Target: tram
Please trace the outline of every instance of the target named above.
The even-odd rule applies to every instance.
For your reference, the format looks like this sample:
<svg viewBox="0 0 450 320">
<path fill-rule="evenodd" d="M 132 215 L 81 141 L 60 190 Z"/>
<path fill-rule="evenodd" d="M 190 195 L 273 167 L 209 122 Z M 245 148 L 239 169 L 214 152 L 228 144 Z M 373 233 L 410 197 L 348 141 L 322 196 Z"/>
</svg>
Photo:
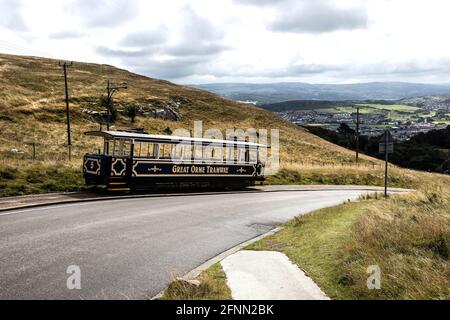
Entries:
<svg viewBox="0 0 450 320">
<path fill-rule="evenodd" d="M 268 147 L 262 144 L 235 140 L 221 140 L 160 135 L 154 135 L 131 131 L 89 131 L 84 134 L 91 137 L 103 138 L 103 149 L 99 149 L 97 153 L 91 153 L 84 155 L 83 164 L 83 175 L 87 185 L 106 186 L 108 191 L 130 191 L 159 189 L 163 187 L 170 188 L 183 188 L 196 187 L 230 189 L 241 188 L 254 185 L 256 181 L 264 181 L 264 164 L 261 160 L 260 152 Z"/>
</svg>

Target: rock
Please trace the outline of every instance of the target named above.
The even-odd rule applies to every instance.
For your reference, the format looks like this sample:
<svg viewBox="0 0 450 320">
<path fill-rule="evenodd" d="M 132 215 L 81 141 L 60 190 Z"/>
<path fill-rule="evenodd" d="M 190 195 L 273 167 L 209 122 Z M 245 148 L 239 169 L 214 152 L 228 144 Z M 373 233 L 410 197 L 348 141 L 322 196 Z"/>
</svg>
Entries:
<svg viewBox="0 0 450 320">
<path fill-rule="evenodd" d="M 151 111 L 153 116 L 153 117 L 158 118 L 165 120 L 180 121 L 182 118 L 180 113 L 172 107 L 168 105 L 161 109 L 156 109 Z"/>
</svg>

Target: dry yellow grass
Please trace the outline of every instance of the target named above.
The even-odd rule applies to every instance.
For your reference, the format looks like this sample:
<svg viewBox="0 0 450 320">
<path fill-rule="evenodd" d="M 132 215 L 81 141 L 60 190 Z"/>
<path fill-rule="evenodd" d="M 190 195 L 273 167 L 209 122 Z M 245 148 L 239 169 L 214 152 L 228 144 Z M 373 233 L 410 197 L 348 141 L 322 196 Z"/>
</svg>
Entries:
<svg viewBox="0 0 450 320">
<path fill-rule="evenodd" d="M 82 155 L 88 152 L 95 152 L 101 146 L 99 142 L 86 137 L 82 132 L 99 129 L 99 125 L 80 111 L 84 108 L 98 110 L 97 101 L 105 92 L 106 81 L 127 82 L 130 89 L 119 91 L 115 97 L 116 106 L 126 103 L 137 102 L 144 106 L 158 107 L 170 101 L 181 101 L 180 111 L 183 117 L 181 122 L 168 121 L 139 116 L 133 126 L 142 127 L 152 133 L 164 133 L 169 129 L 173 131 L 179 128 L 192 129 L 194 120 L 203 120 L 204 129 L 215 128 L 222 130 L 233 128 L 280 129 L 280 157 L 283 170 L 280 176 L 289 171 L 294 163 L 302 171 L 308 166 L 329 167 L 335 165 L 345 165 L 353 172 L 354 156 L 353 152 L 325 141 L 267 111 L 255 107 L 224 99 L 208 92 L 134 74 L 111 66 L 83 63 L 76 63 L 69 70 L 69 86 L 71 99 L 72 145 L 73 162 L 69 163 L 66 142 L 66 134 L 64 92 L 64 83 L 61 69 L 55 60 L 7 55 L 0 54 L 0 169 L 5 172 L 4 176 L 12 176 L 7 173 L 19 169 L 18 179 L 5 179 L 0 174 L 0 195 L 10 195 L 34 192 L 47 192 L 43 183 L 28 178 L 21 171 L 38 171 L 40 166 L 48 167 L 53 166 L 59 174 L 52 177 L 56 182 L 64 176 L 63 170 L 67 169 L 73 178 L 74 190 L 78 190 L 82 184 L 81 177 L 81 164 Z M 127 128 L 131 126 L 129 119 L 121 115 L 112 129 Z M 378 165 L 380 161 L 363 155 L 360 162 L 369 167 Z M 30 162 L 32 155 L 32 143 L 35 143 L 37 161 Z M 284 179 L 279 177 L 271 181 L 278 183 Z M 20 153 L 12 153 L 11 149 L 17 149 Z M 71 174 L 76 171 L 80 172 L 78 176 Z M 64 183 L 64 191 L 68 184 Z"/>
<path fill-rule="evenodd" d="M 144 127 L 148 132 L 163 133 L 166 128 L 174 129 L 183 128 L 192 129 L 193 121 L 201 119 L 204 123 L 204 129 L 213 128 L 223 129 L 232 128 L 281 129 L 281 157 L 283 162 L 300 162 L 322 164 L 352 163 L 354 157 L 350 151 L 327 142 L 286 121 L 271 113 L 255 107 L 220 98 L 213 94 L 200 90 L 138 75 L 111 66 L 81 63 L 76 63 L 69 71 L 69 81 L 71 101 L 72 126 L 75 154 L 78 157 L 87 150 L 96 148 L 89 147 L 92 142 L 82 135 L 82 132 L 100 127 L 80 112 L 82 108 L 95 108 L 94 104 L 105 91 L 106 81 L 109 79 L 116 82 L 127 81 L 129 89 L 118 92 L 115 99 L 117 105 L 128 102 L 137 102 L 143 105 L 151 104 L 155 106 L 161 105 L 170 100 L 181 100 L 182 122 L 165 121 L 151 118 L 138 117 L 135 126 Z M 0 54 L 0 143 L 0 151 L 3 157 L 8 157 L 8 151 L 14 148 L 25 151 L 29 157 L 29 143 L 35 142 L 41 145 L 37 153 L 44 157 L 42 150 L 50 151 L 48 158 L 53 159 L 58 152 L 63 158 L 66 154 L 65 149 L 66 139 L 64 93 L 62 73 L 55 60 L 5 55 Z M 114 128 L 125 128 L 131 126 L 128 119 L 121 117 Z M 363 161 L 371 162 L 375 161 L 368 157 L 363 157 Z"/>
<path fill-rule="evenodd" d="M 231 300 L 231 291 L 226 283 L 226 277 L 221 266 L 218 262 L 200 274 L 197 280 L 201 283 L 197 286 L 187 283 L 186 281 L 174 280 L 163 293 L 161 300 Z"/>
<path fill-rule="evenodd" d="M 369 197 L 368 201 L 348 203 L 336 207 L 320 210 L 309 215 L 299 217 L 286 224 L 285 228 L 279 233 L 253 244 L 249 249 L 260 250 L 274 250 L 284 252 L 318 284 L 333 299 L 450 299 L 450 177 L 416 173 L 418 191 L 407 194 L 393 196 L 387 199 Z M 367 286 L 367 267 L 377 265 L 381 272 L 381 290 L 370 290 Z"/>
</svg>

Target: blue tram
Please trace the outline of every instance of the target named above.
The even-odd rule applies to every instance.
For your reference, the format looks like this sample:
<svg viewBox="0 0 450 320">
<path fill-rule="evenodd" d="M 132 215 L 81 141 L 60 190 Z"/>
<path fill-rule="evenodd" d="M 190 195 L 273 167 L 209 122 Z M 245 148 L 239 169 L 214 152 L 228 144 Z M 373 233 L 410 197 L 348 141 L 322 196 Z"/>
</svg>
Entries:
<svg viewBox="0 0 450 320">
<path fill-rule="evenodd" d="M 103 138 L 103 149 L 94 154 L 85 154 L 83 161 L 83 174 L 87 185 L 98 185 L 106 186 L 109 191 L 122 191 L 149 190 L 164 187 L 176 188 L 191 187 L 222 188 L 232 189 L 254 185 L 256 181 L 264 181 L 264 164 L 261 160 L 260 152 L 268 146 L 251 142 L 222 140 L 158 135 L 126 131 L 93 131 L 84 133 L 89 136 Z"/>
</svg>

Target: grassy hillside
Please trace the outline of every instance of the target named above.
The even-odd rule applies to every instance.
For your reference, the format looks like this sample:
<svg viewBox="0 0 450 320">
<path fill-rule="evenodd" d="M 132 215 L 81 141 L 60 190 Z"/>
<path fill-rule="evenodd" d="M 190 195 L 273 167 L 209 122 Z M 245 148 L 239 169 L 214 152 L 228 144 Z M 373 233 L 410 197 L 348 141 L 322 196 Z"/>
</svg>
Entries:
<svg viewBox="0 0 450 320">
<path fill-rule="evenodd" d="M 422 181 L 417 192 L 393 196 L 387 199 L 378 196 L 361 199 L 366 201 L 347 203 L 337 207 L 320 210 L 309 215 L 299 217 L 286 224 L 282 231 L 258 242 L 250 247 L 255 250 L 271 250 L 284 252 L 295 263 L 301 268 L 333 299 L 450 299 L 450 219 L 449 210 L 450 192 L 448 178 L 444 176 L 418 173 L 416 177 Z M 381 270 L 381 290 L 370 290 L 367 286 L 368 273 L 367 268 L 376 264 Z"/>
<path fill-rule="evenodd" d="M 353 152 L 328 142 L 284 120 L 272 113 L 254 106 L 225 99 L 205 91 L 135 74 L 111 66 L 76 62 L 69 70 L 69 82 L 72 124 L 73 158 L 69 163 L 67 155 L 63 73 L 56 60 L 40 58 L 6 55 L 0 55 L 0 196 L 56 191 L 69 191 L 83 188 L 81 173 L 81 161 L 83 153 L 96 151 L 100 145 L 92 145 L 94 141 L 84 136 L 82 132 L 99 129 L 99 125 L 81 110 L 85 109 L 100 111 L 98 100 L 105 93 L 106 81 L 128 82 L 128 89 L 116 93 L 115 104 L 118 108 L 127 103 L 135 102 L 149 109 L 157 108 L 171 102 L 179 102 L 183 120 L 178 122 L 139 116 L 133 126 L 145 128 L 148 132 L 165 134 L 178 128 L 192 129 L 194 120 L 203 120 L 205 129 L 214 127 L 222 129 L 233 128 L 280 129 L 280 155 L 282 169 L 279 174 L 268 179 L 268 183 L 322 183 L 345 184 L 382 184 L 383 168 L 381 161 L 363 155 L 360 164 L 355 165 Z M 413 172 L 393 168 L 391 181 L 394 186 L 410 186 L 417 181 Z M 127 128 L 131 126 L 130 120 L 121 113 L 112 129 Z M 32 162 L 32 143 L 35 143 L 37 160 Z"/>
<path fill-rule="evenodd" d="M 0 195 L 7 195 L 62 190 L 76 190 L 82 187 L 82 182 L 77 173 L 81 171 L 81 159 L 83 154 L 98 149 L 82 133 L 86 131 L 99 129 L 99 125 L 81 110 L 99 110 L 98 101 L 101 95 L 105 94 L 107 80 L 128 83 L 128 89 L 118 92 L 115 96 L 115 105 L 119 107 L 125 103 L 136 102 L 150 110 L 174 101 L 181 103 L 180 110 L 184 120 L 178 122 L 139 116 L 133 126 L 142 127 L 152 133 L 166 133 L 179 128 L 191 129 L 195 120 L 204 120 L 204 128 L 252 128 L 280 129 L 281 139 L 281 159 L 283 166 L 295 165 L 351 165 L 354 157 L 352 152 L 327 142 L 283 120 L 274 114 L 256 107 L 227 100 L 205 91 L 139 75 L 112 66 L 84 63 L 76 63 L 68 71 L 72 123 L 73 159 L 69 165 L 67 158 L 63 71 L 55 60 L 41 58 L 6 55 L 1 54 L 0 62 Z M 129 119 L 121 114 L 113 128 L 127 128 L 131 126 Z M 378 165 L 378 161 L 368 157 L 363 157 L 363 164 L 371 166 Z M 37 161 L 31 161 L 32 153 L 32 143 L 36 144 Z M 14 148 L 19 152 L 11 152 Z"/>
</svg>

